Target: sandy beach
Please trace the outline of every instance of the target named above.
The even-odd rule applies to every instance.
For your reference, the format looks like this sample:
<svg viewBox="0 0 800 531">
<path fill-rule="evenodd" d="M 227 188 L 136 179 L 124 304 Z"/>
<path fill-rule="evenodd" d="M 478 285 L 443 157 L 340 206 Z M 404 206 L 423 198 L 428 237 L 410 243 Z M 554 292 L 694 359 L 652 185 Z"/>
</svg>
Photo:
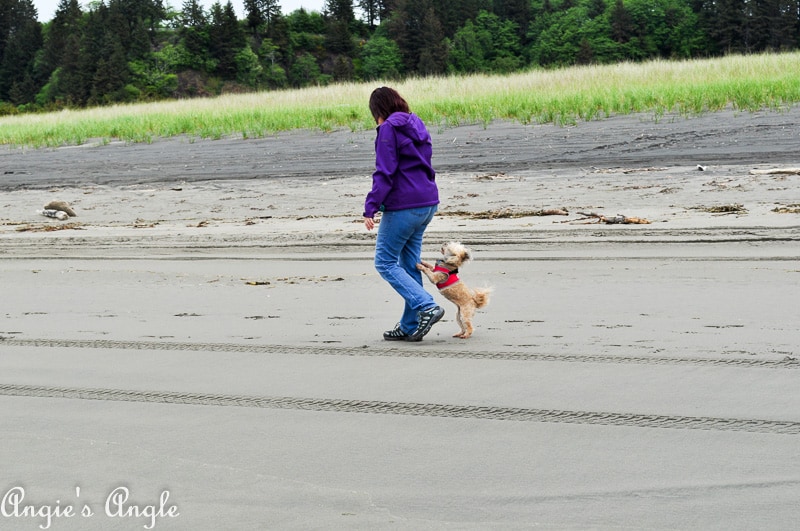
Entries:
<svg viewBox="0 0 800 531">
<path fill-rule="evenodd" d="M 109 143 L 46 149 L 0 147 L 0 399 L 3 430 L 0 529 L 39 529 L 57 505 L 50 529 L 388 529 L 789 529 L 798 519 L 800 408 L 800 331 L 800 108 L 753 113 L 728 111 L 691 118 L 628 116 L 564 127 L 507 123 L 432 129 L 441 206 L 426 236 L 424 258 L 434 260 L 441 243 L 454 239 L 469 245 L 476 259 L 460 272 L 465 283 L 494 288 L 491 304 L 477 314 L 473 338 L 456 340 L 455 307 L 436 294 L 448 314 L 420 344 L 385 343 L 380 335 L 400 318 L 399 299 L 371 267 L 375 234 L 365 231 L 360 214 L 371 180 L 374 131 L 291 132 L 260 139 L 165 139 L 146 144 Z M 78 215 L 62 221 L 36 213 L 52 200 L 67 201 Z M 618 216 L 648 221 L 642 224 L 608 223 Z M 11 502 L 24 491 L 25 516 Z"/>
</svg>

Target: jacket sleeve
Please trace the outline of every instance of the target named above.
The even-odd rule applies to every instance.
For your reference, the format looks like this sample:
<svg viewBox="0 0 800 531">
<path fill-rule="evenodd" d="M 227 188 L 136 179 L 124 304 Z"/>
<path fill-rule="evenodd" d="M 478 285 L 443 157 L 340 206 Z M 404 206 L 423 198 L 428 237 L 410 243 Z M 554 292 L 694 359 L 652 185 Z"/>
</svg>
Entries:
<svg viewBox="0 0 800 531">
<path fill-rule="evenodd" d="M 399 163 L 396 130 L 386 122 L 379 127 L 375 143 L 376 161 L 372 188 L 365 201 L 364 217 L 372 218 L 381 208 L 382 204 L 393 187 L 394 179 Z"/>
</svg>

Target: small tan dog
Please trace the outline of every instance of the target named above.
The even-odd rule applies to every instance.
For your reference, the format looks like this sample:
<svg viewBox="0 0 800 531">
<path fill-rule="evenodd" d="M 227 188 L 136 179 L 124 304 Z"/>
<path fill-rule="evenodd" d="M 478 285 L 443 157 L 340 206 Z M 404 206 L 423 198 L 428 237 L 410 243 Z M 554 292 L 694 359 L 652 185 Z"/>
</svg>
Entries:
<svg viewBox="0 0 800 531">
<path fill-rule="evenodd" d="M 431 282 L 435 284 L 446 298 L 457 306 L 457 321 L 461 329 L 454 337 L 466 339 L 472 335 L 473 331 L 472 319 L 476 309 L 484 307 L 489 301 L 490 288 L 472 289 L 466 286 L 458 277 L 458 268 L 471 259 L 471 252 L 459 242 L 449 242 L 442 246 L 441 251 L 444 257 L 437 261 L 435 265 L 422 261 L 416 267 L 426 275 Z"/>
</svg>

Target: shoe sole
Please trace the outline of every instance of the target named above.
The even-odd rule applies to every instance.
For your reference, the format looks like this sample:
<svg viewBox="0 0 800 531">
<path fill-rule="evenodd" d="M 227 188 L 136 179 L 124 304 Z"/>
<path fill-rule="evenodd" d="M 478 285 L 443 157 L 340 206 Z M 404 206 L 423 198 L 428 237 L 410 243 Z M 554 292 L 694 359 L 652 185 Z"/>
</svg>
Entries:
<svg viewBox="0 0 800 531">
<path fill-rule="evenodd" d="M 408 335 L 406 341 L 412 342 L 416 342 L 421 341 L 424 336 L 429 332 L 433 325 L 442 319 L 444 315 L 444 310 L 442 309 L 441 313 L 437 316 L 433 317 L 426 327 L 426 328 L 414 334 Z"/>
</svg>

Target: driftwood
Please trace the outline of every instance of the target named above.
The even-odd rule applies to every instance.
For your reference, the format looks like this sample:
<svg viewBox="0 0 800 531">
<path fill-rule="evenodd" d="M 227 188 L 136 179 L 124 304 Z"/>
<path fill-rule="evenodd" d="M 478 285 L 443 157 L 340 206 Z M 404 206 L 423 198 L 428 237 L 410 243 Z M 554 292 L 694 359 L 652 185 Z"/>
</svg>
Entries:
<svg viewBox="0 0 800 531">
<path fill-rule="evenodd" d="M 499 219 L 509 219 L 526 217 L 549 216 L 566 216 L 570 214 L 566 208 L 560 208 L 536 210 L 516 210 L 509 208 L 501 208 L 501 209 L 477 212 L 472 212 L 460 210 L 456 211 L 439 211 L 438 215 L 447 216 L 456 216 L 474 219 L 490 220 Z"/>
<path fill-rule="evenodd" d="M 578 212 L 577 214 L 585 217 L 575 221 L 582 221 L 586 219 L 597 219 L 596 223 L 617 224 L 650 224 L 651 222 L 644 218 L 634 217 L 630 217 L 619 214 L 612 217 L 607 217 L 603 215 L 595 213 L 590 213 Z"/>
<path fill-rule="evenodd" d="M 786 175 L 791 174 L 800 175 L 800 168 L 780 168 L 776 169 L 766 169 L 764 170 L 754 169 L 749 172 L 752 175 L 779 175 L 783 174 Z"/>
<path fill-rule="evenodd" d="M 667 170 L 669 168 L 663 167 L 646 167 L 642 168 L 614 168 L 600 169 L 596 168 L 590 173 L 619 173 L 628 174 L 637 173 L 654 172 Z"/>
</svg>

